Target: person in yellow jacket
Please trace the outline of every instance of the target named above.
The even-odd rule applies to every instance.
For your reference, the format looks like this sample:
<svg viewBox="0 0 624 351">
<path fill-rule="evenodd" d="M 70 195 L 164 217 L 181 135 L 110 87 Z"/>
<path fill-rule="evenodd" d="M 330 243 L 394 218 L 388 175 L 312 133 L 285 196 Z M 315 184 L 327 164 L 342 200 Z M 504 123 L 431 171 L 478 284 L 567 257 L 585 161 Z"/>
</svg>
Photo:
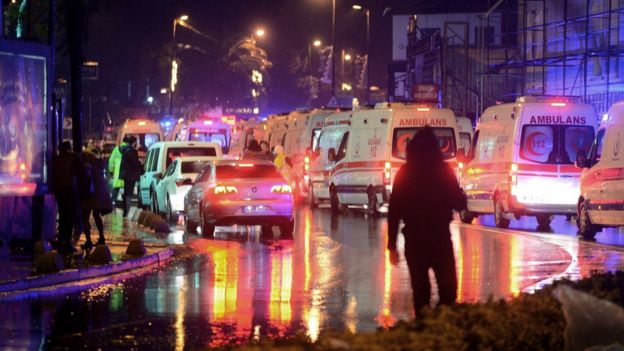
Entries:
<svg viewBox="0 0 624 351">
<path fill-rule="evenodd" d="M 292 170 L 286 159 L 285 151 L 282 145 L 278 145 L 274 147 L 274 151 L 275 157 L 273 162 L 275 166 L 278 170 L 284 177 L 289 184 L 293 187 Z"/>
<path fill-rule="evenodd" d="M 116 203 L 120 189 L 123 189 L 124 185 L 124 180 L 119 178 L 120 172 L 121 161 L 122 155 L 121 150 L 127 143 L 127 139 L 125 136 L 121 144 L 115 147 L 111 154 L 108 164 L 108 170 L 110 175 L 112 175 L 112 199 L 113 203 Z"/>
</svg>

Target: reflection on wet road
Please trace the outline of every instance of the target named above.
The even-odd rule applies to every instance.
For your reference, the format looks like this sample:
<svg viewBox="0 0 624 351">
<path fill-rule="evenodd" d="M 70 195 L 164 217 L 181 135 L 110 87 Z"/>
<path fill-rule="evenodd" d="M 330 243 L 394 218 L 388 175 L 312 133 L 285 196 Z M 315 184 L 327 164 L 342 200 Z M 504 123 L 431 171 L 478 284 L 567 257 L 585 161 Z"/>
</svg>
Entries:
<svg viewBox="0 0 624 351">
<path fill-rule="evenodd" d="M 187 242 L 199 255 L 178 261 L 169 267 L 112 285 L 107 285 L 81 294 L 6 302 L 0 301 L 0 325 L 6 336 L 0 343 L 0 349 L 9 346 L 34 349 L 66 346 L 93 348 L 98 345 L 105 349 L 125 346 L 156 347 L 179 349 L 218 345 L 233 340 L 245 340 L 250 337 L 288 335 L 304 331 L 313 341 L 322 330 L 332 329 L 358 331 L 391 325 L 397 320 L 412 318 L 411 291 L 405 260 L 395 267 L 390 264 L 385 248 L 387 223 L 385 218 L 367 218 L 362 215 L 331 216 L 327 210 L 302 208 L 297 214 L 297 226 L 294 240 L 261 241 L 255 229 L 249 232 L 244 227 L 217 232 L 215 241 L 193 237 Z M 624 266 L 624 250 L 580 241 L 563 226 L 570 225 L 561 219 L 554 223 L 555 230 L 564 234 L 530 234 L 512 230 L 500 231 L 479 225 L 452 224 L 452 238 L 455 244 L 460 300 L 467 302 L 486 299 L 490 296 L 506 298 L 538 287 L 553 278 L 586 276 L 593 269 L 613 270 Z M 517 222 L 516 228 L 532 229 L 530 223 Z M 608 234 L 615 245 L 620 240 L 617 233 Z"/>
</svg>

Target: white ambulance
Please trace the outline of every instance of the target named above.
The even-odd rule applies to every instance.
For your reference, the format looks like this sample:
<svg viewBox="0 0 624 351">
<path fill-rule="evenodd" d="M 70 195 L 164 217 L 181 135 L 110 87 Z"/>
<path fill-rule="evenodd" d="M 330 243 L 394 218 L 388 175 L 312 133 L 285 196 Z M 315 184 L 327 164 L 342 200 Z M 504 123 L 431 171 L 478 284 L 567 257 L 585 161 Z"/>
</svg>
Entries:
<svg viewBox="0 0 624 351">
<path fill-rule="evenodd" d="M 272 115 L 267 121 L 267 133 L 264 140 L 268 141 L 271 152 L 275 146 L 280 145 L 284 146 L 285 140 L 285 136 L 288 129 L 288 118 L 289 114 Z"/>
<path fill-rule="evenodd" d="M 329 176 L 336 163 L 338 151 L 345 138 L 348 134 L 350 128 L 351 118 L 354 113 L 353 111 L 346 111 L 328 115 L 325 119 L 324 123 L 316 144 L 313 143 L 313 147 L 309 155 L 310 161 L 308 193 L 308 200 L 311 206 L 315 207 L 322 202 L 330 201 L 330 197 Z M 334 208 L 338 205 L 334 196 Z"/>
<path fill-rule="evenodd" d="M 624 100 L 613 105 L 603 117 L 595 139 L 591 147 L 580 151 L 577 157 L 577 164 L 582 170 L 580 189 L 581 192 L 577 206 L 579 234 L 587 239 L 591 239 L 604 227 L 611 227 L 624 226 L 624 148 Z"/>
<path fill-rule="evenodd" d="M 176 141 L 197 141 L 218 143 L 221 147 L 224 153 L 228 153 L 229 149 L 231 136 L 231 131 L 232 125 L 218 118 L 205 117 L 186 122 L 177 135 Z"/>
<path fill-rule="evenodd" d="M 324 123 L 326 117 L 336 111 L 328 110 L 314 110 L 307 112 L 294 112 L 288 115 L 288 128 L 284 140 L 284 149 L 287 158 L 292 167 L 292 172 L 295 194 L 302 197 L 306 197 L 308 192 L 310 161 L 311 151 L 318 142 Z"/>
<path fill-rule="evenodd" d="M 463 149 L 466 153 L 470 148 L 470 147 L 474 131 L 471 120 L 466 117 L 457 117 L 457 123 L 459 130 L 458 150 Z"/>
<path fill-rule="evenodd" d="M 267 133 L 268 124 L 266 120 L 261 122 L 254 127 L 253 135 L 253 139 L 259 142 L 268 138 L 268 131 Z"/>
<path fill-rule="evenodd" d="M 468 210 L 461 213 L 461 220 L 468 224 L 479 214 L 494 214 L 496 227 L 507 228 L 511 219 L 523 216 L 535 216 L 541 229 L 549 226 L 553 215 L 575 215 L 579 193 L 580 170 L 573 164 L 579 150 L 588 150 L 593 142 L 597 118 L 594 108 L 573 98 L 527 96 L 518 98 L 516 102 L 493 106 L 485 110 L 478 123 L 470 151 L 461 174 L 461 185 L 468 199 Z"/>
<path fill-rule="evenodd" d="M 124 138 L 131 135 L 137 138 L 138 146 L 139 160 L 144 161 L 147 150 L 154 144 L 164 140 L 164 130 L 160 124 L 147 118 L 140 118 L 136 119 L 127 119 L 120 129 L 117 142 L 119 146 Z"/>
<path fill-rule="evenodd" d="M 254 131 L 258 123 L 256 120 L 250 120 L 246 121 L 237 121 L 234 126 L 232 130 L 231 145 L 228 154 L 226 158 L 241 158 L 248 145 L 250 141 L 254 139 Z"/>
<path fill-rule="evenodd" d="M 374 213 L 387 210 L 394 177 L 399 168 L 405 163 L 406 147 L 417 131 L 427 125 L 433 129 L 444 158 L 455 171 L 457 166 L 456 156 L 459 131 L 456 118 L 452 110 L 419 105 L 408 105 L 399 103 L 379 104 L 373 109 L 364 109 L 353 113 L 348 129 L 340 145 L 335 152 L 335 163 L 329 175 L 330 197 L 333 210 L 351 207 L 365 208 Z"/>
</svg>

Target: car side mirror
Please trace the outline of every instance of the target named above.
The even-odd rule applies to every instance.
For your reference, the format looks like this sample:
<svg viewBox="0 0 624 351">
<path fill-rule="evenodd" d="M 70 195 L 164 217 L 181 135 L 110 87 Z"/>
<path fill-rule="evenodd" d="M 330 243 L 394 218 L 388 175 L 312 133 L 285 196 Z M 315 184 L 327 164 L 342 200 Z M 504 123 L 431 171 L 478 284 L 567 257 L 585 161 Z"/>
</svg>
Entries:
<svg viewBox="0 0 624 351">
<path fill-rule="evenodd" d="M 585 152 L 585 150 L 580 150 L 577 152 L 576 159 L 576 167 L 581 168 L 589 168 L 589 161 Z"/>
<path fill-rule="evenodd" d="M 312 153 L 312 149 L 311 147 L 307 147 L 305 151 L 305 155 L 307 156 L 311 156 L 313 152 Z"/>
<path fill-rule="evenodd" d="M 154 175 L 153 173 L 153 178 L 157 180 L 158 181 L 162 180 L 163 176 L 162 173 L 155 173 Z"/>
<path fill-rule="evenodd" d="M 192 179 L 188 178 L 186 178 L 185 180 L 184 178 L 183 185 L 193 185 L 193 183 Z"/>
<path fill-rule="evenodd" d="M 328 159 L 330 162 L 334 162 L 336 159 L 336 150 L 334 148 L 330 148 L 328 151 Z"/>
</svg>

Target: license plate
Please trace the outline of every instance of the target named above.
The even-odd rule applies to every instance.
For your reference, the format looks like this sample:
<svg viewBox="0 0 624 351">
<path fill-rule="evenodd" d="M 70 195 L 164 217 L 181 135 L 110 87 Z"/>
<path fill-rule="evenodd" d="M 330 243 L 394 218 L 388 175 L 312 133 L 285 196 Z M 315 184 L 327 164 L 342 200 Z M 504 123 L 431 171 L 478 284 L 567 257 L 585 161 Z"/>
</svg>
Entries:
<svg viewBox="0 0 624 351">
<path fill-rule="evenodd" d="M 258 206 L 253 206 L 249 205 L 243 207 L 243 213 L 265 213 L 269 211 L 268 207 L 260 205 Z"/>
</svg>

